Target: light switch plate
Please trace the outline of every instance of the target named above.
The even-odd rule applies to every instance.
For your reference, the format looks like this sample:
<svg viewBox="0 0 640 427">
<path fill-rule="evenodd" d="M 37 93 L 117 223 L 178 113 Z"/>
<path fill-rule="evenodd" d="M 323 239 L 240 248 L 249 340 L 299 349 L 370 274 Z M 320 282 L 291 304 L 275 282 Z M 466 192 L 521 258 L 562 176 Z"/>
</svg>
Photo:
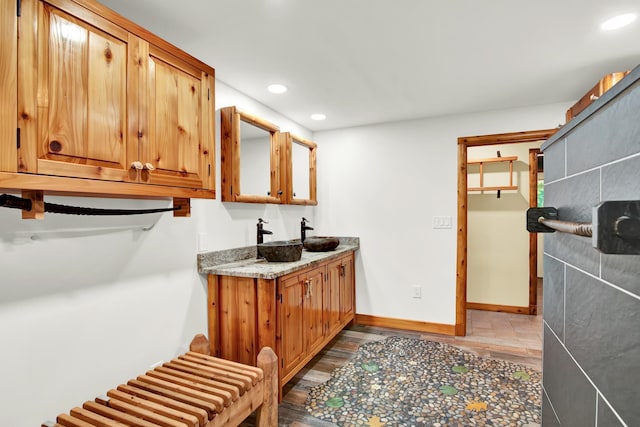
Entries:
<svg viewBox="0 0 640 427">
<path fill-rule="evenodd" d="M 437 229 L 451 229 L 452 227 L 452 217 L 450 216 L 434 216 L 432 222 L 432 228 Z"/>
</svg>

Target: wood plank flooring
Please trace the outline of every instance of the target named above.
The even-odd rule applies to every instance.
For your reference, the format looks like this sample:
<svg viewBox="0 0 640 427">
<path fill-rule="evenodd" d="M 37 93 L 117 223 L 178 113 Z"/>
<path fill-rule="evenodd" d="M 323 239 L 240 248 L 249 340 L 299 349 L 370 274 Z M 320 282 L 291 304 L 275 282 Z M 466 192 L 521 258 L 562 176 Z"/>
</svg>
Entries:
<svg viewBox="0 0 640 427">
<path fill-rule="evenodd" d="M 286 385 L 283 392 L 283 400 L 279 407 L 279 426 L 302 427 L 327 427 L 336 425 L 309 416 L 305 408 L 305 403 L 309 390 L 314 386 L 328 380 L 332 371 L 351 360 L 360 345 L 370 341 L 381 340 L 388 336 L 399 336 L 431 340 L 451 344 L 485 357 L 503 359 L 541 369 L 542 343 L 542 315 L 534 316 L 473 310 L 468 310 L 468 335 L 464 337 L 456 337 L 358 325 L 352 326 L 344 330 Z M 250 417 L 242 426 L 247 427 L 255 425 L 255 421 Z"/>
</svg>

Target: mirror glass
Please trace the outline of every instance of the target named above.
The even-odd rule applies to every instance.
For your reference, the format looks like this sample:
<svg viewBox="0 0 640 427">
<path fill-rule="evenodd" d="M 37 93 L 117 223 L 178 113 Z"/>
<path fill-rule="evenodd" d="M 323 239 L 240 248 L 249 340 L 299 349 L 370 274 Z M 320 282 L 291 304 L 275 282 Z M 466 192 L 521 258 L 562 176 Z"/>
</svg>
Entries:
<svg viewBox="0 0 640 427">
<path fill-rule="evenodd" d="M 310 178 L 309 174 L 310 164 L 310 148 L 292 136 L 292 144 L 291 151 L 292 163 L 292 197 L 298 199 L 310 199 Z"/>
<path fill-rule="evenodd" d="M 240 126 L 240 186 L 242 194 L 263 195 L 265 196 L 270 195 L 271 187 L 271 164 L 270 160 L 272 133 L 253 124 L 241 119 Z"/>
<path fill-rule="evenodd" d="M 286 159 L 282 161 L 287 165 L 287 170 L 286 177 L 287 183 L 286 187 L 288 191 L 287 198 L 287 203 L 302 205 L 317 205 L 316 192 L 316 144 L 309 140 L 295 136 L 285 131 L 284 138 L 286 149 Z"/>
</svg>

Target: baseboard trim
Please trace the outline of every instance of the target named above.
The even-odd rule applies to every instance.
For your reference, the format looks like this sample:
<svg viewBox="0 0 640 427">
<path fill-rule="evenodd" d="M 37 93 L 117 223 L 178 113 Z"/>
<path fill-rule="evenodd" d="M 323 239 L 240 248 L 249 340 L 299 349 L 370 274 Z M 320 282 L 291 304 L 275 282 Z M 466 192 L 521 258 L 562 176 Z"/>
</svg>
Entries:
<svg viewBox="0 0 640 427">
<path fill-rule="evenodd" d="M 530 307 L 526 306 L 515 306 L 499 305 L 479 303 L 467 302 L 466 305 L 467 309 L 471 309 L 488 311 L 499 312 L 503 312 L 517 314 L 530 314 Z"/>
<path fill-rule="evenodd" d="M 455 324 L 443 324 L 426 322 L 392 318 L 381 317 L 361 314 L 356 314 L 355 322 L 358 324 L 396 329 L 401 329 L 420 332 L 441 334 L 455 336 Z"/>
</svg>

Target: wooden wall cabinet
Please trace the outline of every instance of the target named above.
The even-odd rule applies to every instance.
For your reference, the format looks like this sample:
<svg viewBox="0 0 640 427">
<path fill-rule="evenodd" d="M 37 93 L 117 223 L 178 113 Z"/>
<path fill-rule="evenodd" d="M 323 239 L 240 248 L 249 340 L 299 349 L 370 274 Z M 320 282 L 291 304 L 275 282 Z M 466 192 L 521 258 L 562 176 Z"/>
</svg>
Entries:
<svg viewBox="0 0 640 427">
<path fill-rule="evenodd" d="M 279 383 L 280 389 L 347 325 L 355 319 L 355 287 L 354 252 L 350 251 L 338 257 L 275 279 L 268 279 L 214 275 L 208 275 L 208 309 L 209 333 L 212 354 L 217 356 L 247 364 L 254 364 L 258 351 L 266 345 L 274 349 L 279 359 Z"/>
<path fill-rule="evenodd" d="M 1 172 L 18 172 L 17 176 L 0 176 L 0 188 L 43 190 L 52 192 L 105 194 L 129 196 L 215 197 L 214 130 L 214 69 L 192 57 L 92 0 L 22 0 L 17 51 L 17 127 L 19 135 L 14 168 L 3 163 Z M 0 145 L 13 142 L 2 140 Z"/>
</svg>

